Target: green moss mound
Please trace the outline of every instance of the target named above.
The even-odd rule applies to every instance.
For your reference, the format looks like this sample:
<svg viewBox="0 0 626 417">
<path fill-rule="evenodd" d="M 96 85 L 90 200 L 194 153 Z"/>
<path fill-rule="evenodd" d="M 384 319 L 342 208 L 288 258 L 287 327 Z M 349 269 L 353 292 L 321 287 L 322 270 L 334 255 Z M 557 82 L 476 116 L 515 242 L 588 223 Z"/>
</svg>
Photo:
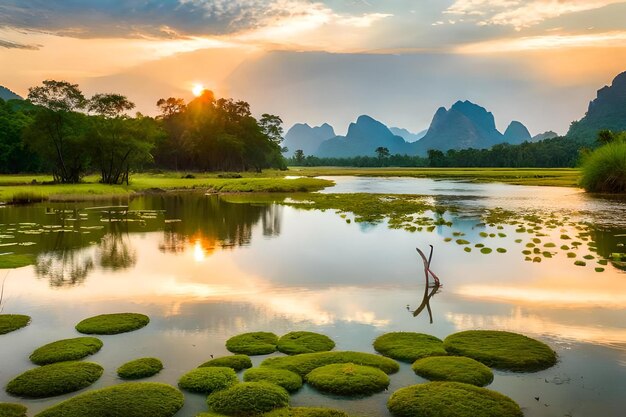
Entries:
<svg viewBox="0 0 626 417">
<path fill-rule="evenodd" d="M 303 377 L 315 369 L 326 365 L 335 364 L 350 363 L 378 368 L 388 374 L 396 373 L 399 369 L 398 363 L 391 359 L 381 356 L 369 353 L 346 351 L 340 352 L 322 352 L 283 357 L 274 357 L 266 359 L 261 363 L 261 367 L 268 367 L 280 369 L 286 369 L 296 373 Z"/>
<path fill-rule="evenodd" d="M 182 393 L 172 386 L 160 383 L 136 382 L 129 382 L 81 394 L 43 411 L 34 417 L 83 417 L 87 416 L 110 417 L 147 417 L 173 417 L 184 404 L 184 397 Z"/>
<path fill-rule="evenodd" d="M 236 374 L 232 368 L 224 367 L 203 367 L 192 370 L 181 377 L 178 383 L 179 387 L 187 391 L 198 393 L 209 393 L 231 387 L 238 382 Z"/>
<path fill-rule="evenodd" d="M 450 381 L 466 383 L 478 386 L 485 386 L 489 384 L 493 381 L 493 373 L 490 368 L 475 360 L 467 357 L 443 356 L 439 357 L 430 357 L 417 360 L 412 366 L 412 368 L 416 374 L 424 378 L 435 381 Z"/>
<path fill-rule="evenodd" d="M 142 314 L 134 313 L 117 313 L 115 314 L 105 314 L 92 317 L 84 320 L 76 325 L 76 330 L 81 333 L 88 334 L 94 334 L 109 335 L 123 333 L 137 330 L 146 326 L 150 321 L 148 317 Z"/>
<path fill-rule="evenodd" d="M 288 333 L 279 339 L 277 345 L 277 349 L 281 352 L 290 355 L 319 352 L 330 351 L 335 347 L 335 343 L 328 337 L 318 333 L 302 331 Z"/>
<path fill-rule="evenodd" d="M 42 398 L 55 396 L 76 391 L 85 388 L 89 386 L 99 379 L 103 372 L 103 368 L 98 364 L 87 362 L 62 362 L 43 366 L 29 370 L 19 375 L 10 381 L 6 387 L 6 391 L 11 395 L 30 398 Z"/>
<path fill-rule="evenodd" d="M 520 407 L 511 399 L 497 392 L 467 384 L 455 382 L 432 382 L 424 384 L 419 384 L 400 389 L 393 394 L 388 401 L 387 406 L 394 417 L 432 417 L 436 416 L 455 417 L 524 417 Z"/>
<path fill-rule="evenodd" d="M 156 358 L 141 358 L 126 363 L 117 369 L 117 375 L 123 379 L 138 379 L 150 377 L 160 372 L 163 368 L 162 362 Z"/>
<path fill-rule="evenodd" d="M 374 349 L 385 356 L 407 362 L 412 362 L 423 357 L 448 355 L 441 340 L 433 336 L 421 333 L 403 332 L 393 332 L 379 336 L 373 343 Z"/>
<path fill-rule="evenodd" d="M 26 326 L 30 323 L 31 319 L 29 316 L 24 315 L 4 314 L 0 314 L 0 335 L 8 333 L 17 330 Z"/>
<path fill-rule="evenodd" d="M 274 384 L 263 382 L 244 382 L 223 390 L 214 392 L 208 396 L 207 401 L 210 410 L 214 412 L 224 414 L 230 416 L 249 416 L 263 413 L 288 406 L 289 400 L 289 395 L 287 391 L 280 387 Z"/>
<path fill-rule="evenodd" d="M 243 376 L 243 380 L 247 382 L 269 382 L 280 386 L 290 392 L 296 391 L 302 387 L 303 383 L 301 376 L 291 371 L 284 369 L 276 369 L 266 367 L 262 368 L 253 368 L 246 371 Z"/>
<path fill-rule="evenodd" d="M 226 367 L 234 369 L 236 371 L 238 371 L 252 367 L 252 363 L 249 356 L 239 354 L 241 355 L 234 355 L 217 358 L 207 361 L 198 367 Z"/>
<path fill-rule="evenodd" d="M 30 356 L 30 360 L 37 365 L 44 365 L 59 362 L 78 360 L 98 352 L 102 348 L 103 344 L 99 339 L 91 337 L 78 337 L 80 338 L 65 339 L 47 344 L 35 350 Z"/>
<path fill-rule="evenodd" d="M 264 417 L 350 417 L 345 412 L 338 410 L 328 408 L 310 407 L 295 407 L 289 408 L 278 409 L 262 415 Z"/>
<path fill-rule="evenodd" d="M 6 403 L 0 403 L 0 417 L 27 417 L 27 407 L 20 404 Z"/>
<path fill-rule="evenodd" d="M 269 332 L 252 332 L 238 335 L 231 338 L 226 341 L 226 347 L 231 353 L 250 355 L 261 355 L 273 353 L 277 350 L 278 337 L 274 334 Z"/>
<path fill-rule="evenodd" d="M 322 392 L 348 396 L 361 395 L 368 395 L 385 390 L 389 385 L 389 377 L 382 370 L 372 367 L 348 363 L 344 364 L 332 364 L 317 368 L 310 372 L 305 378 L 307 382 L 318 390 Z"/>
<path fill-rule="evenodd" d="M 547 345 L 537 340 L 519 334 L 501 331 L 472 330 L 456 333 L 449 336 L 444 340 L 444 345 L 447 351 L 453 355 L 466 356 L 474 359 L 490 367 L 518 372 L 537 371 L 549 368 L 555 364 L 557 360 L 556 353 Z"/>
</svg>

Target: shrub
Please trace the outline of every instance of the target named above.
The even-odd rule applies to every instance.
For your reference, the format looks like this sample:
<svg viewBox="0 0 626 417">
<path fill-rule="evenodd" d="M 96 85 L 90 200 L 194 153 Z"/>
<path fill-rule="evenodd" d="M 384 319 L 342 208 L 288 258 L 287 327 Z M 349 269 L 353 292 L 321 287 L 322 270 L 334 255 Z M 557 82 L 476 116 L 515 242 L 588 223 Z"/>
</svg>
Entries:
<svg viewBox="0 0 626 417">
<path fill-rule="evenodd" d="M 252 332 L 238 335 L 231 338 L 226 341 L 226 348 L 231 352 L 239 354 L 254 355 L 258 355 L 269 354 L 275 352 L 277 348 L 278 338 L 275 334 L 267 332 Z"/>
<path fill-rule="evenodd" d="M 417 375 L 430 380 L 439 381 L 450 381 L 461 382 L 479 386 L 484 386 L 490 384 L 493 380 L 493 373 L 487 366 L 473 359 L 465 357 L 447 356 L 443 357 L 428 357 L 417 360 L 411 367 Z"/>
<path fill-rule="evenodd" d="M 203 367 L 192 370 L 181 377 L 178 383 L 179 388 L 192 392 L 201 393 L 209 393 L 230 387 L 239 382 L 235 372 L 232 368 L 222 367 Z"/>
<path fill-rule="evenodd" d="M 280 352 L 291 355 L 306 353 L 329 351 L 335 347 L 335 343 L 328 337 L 324 335 L 312 332 L 300 331 L 295 332 L 291 332 L 281 337 L 278 341 L 277 348 Z"/>
<path fill-rule="evenodd" d="M 232 355 L 213 359 L 206 362 L 198 367 L 226 367 L 234 369 L 236 371 L 238 371 L 252 367 L 252 363 L 250 357 L 246 355 Z"/>
<path fill-rule="evenodd" d="M 407 362 L 413 362 L 418 359 L 429 356 L 435 356 L 448 355 L 441 340 L 433 336 L 421 333 L 405 332 L 392 332 L 380 336 L 374 341 L 373 345 L 375 350 L 384 355 L 395 359 Z"/>
<path fill-rule="evenodd" d="M 0 417 L 27 417 L 27 407 L 20 404 L 6 403 L 0 403 Z"/>
<path fill-rule="evenodd" d="M 117 417 L 121 416 L 128 417 L 173 417 L 184 404 L 184 396 L 180 391 L 169 385 L 159 383 L 137 382 L 129 382 L 97 390 L 89 391 L 69 399 L 39 413 L 34 417 L 82 417 L 87 416 L 110 417 Z"/>
<path fill-rule="evenodd" d="M 585 160 L 582 167 L 582 173 L 581 184 L 585 190 L 590 192 L 611 193 L 626 193 L 626 142 L 614 142 L 600 147 L 590 154 Z"/>
<path fill-rule="evenodd" d="M 117 369 L 117 375 L 123 379 L 137 379 L 150 377 L 160 372 L 163 368 L 162 362 L 156 358 L 141 358 L 126 363 Z"/>
<path fill-rule="evenodd" d="M 6 391 L 10 394 L 23 397 L 34 398 L 42 398 L 55 396 L 76 391 L 84 388 L 92 384 L 99 379 L 103 372 L 103 368 L 98 364 L 87 362 L 62 362 L 51 364 L 29 370 L 19 375 L 13 379 L 7 384 Z"/>
<path fill-rule="evenodd" d="M 81 333 L 88 334 L 99 334 L 104 335 L 117 334 L 136 330 L 145 327 L 150 321 L 148 317 L 142 314 L 134 313 L 117 313 L 115 314 L 104 314 L 89 318 L 82 321 L 76 325 L 76 330 Z"/>
<path fill-rule="evenodd" d="M 275 369 L 266 367 L 264 368 L 253 368 L 246 371 L 243 376 L 243 380 L 247 382 L 269 382 L 280 386 L 290 392 L 296 391 L 301 388 L 303 383 L 300 375 L 285 369 Z"/>
<path fill-rule="evenodd" d="M 26 326 L 30 323 L 31 319 L 29 316 L 24 315 L 2 314 L 0 316 L 0 335 L 8 333 L 17 330 Z"/>
<path fill-rule="evenodd" d="M 352 395 L 368 395 L 385 390 L 389 385 L 389 377 L 382 370 L 373 367 L 357 365 L 350 363 L 332 364 L 317 368 L 312 371 L 305 377 L 307 382 L 320 391 L 334 394 L 351 396 Z"/>
<path fill-rule="evenodd" d="M 30 356 L 30 360 L 37 365 L 44 365 L 59 362 L 78 360 L 97 352 L 102 348 L 103 344 L 99 339 L 91 337 L 78 337 L 80 338 L 65 339 L 47 344 L 35 350 Z"/>
<path fill-rule="evenodd" d="M 249 416 L 263 413 L 288 406 L 289 400 L 289 395 L 287 391 L 280 387 L 271 383 L 259 382 L 244 382 L 235 385 L 227 389 L 215 392 L 209 395 L 207 399 L 207 404 L 212 411 L 230 416 Z"/>
<path fill-rule="evenodd" d="M 330 364 L 353 363 L 359 365 L 369 366 L 378 368 L 388 374 L 396 373 L 400 368 L 397 362 L 385 357 L 373 354 L 358 352 L 344 351 L 342 352 L 322 352 L 283 357 L 274 357 L 266 359 L 261 363 L 261 367 L 268 367 L 280 369 L 286 369 L 296 373 L 303 377 L 315 369 Z"/>
</svg>

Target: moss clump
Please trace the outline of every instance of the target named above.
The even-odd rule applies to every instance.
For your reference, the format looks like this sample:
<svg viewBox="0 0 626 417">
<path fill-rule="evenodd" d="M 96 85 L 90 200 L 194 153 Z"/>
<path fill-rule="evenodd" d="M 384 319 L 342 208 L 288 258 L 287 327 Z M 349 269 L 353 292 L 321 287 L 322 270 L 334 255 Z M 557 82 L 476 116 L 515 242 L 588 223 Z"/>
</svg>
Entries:
<svg viewBox="0 0 626 417">
<path fill-rule="evenodd" d="M 473 330 L 456 333 L 447 337 L 444 341 L 444 345 L 449 354 L 470 357 L 491 367 L 518 372 L 535 371 L 546 369 L 554 365 L 557 359 L 556 354 L 549 346 L 537 340 L 519 334 L 501 331 Z"/>
<path fill-rule="evenodd" d="M 137 382 L 129 382 L 97 390 L 89 391 L 74 397 L 39 413 L 34 417 L 82 417 L 87 416 L 110 417 L 143 417 L 147 416 L 154 417 L 173 417 L 184 404 L 184 396 L 180 391 L 169 385 L 159 383 Z"/>
<path fill-rule="evenodd" d="M 322 352 L 283 357 L 274 357 L 266 359 L 261 363 L 261 367 L 269 367 L 279 369 L 286 369 L 296 373 L 303 377 L 315 369 L 327 365 L 332 364 L 351 363 L 378 368 L 388 374 L 396 373 L 399 369 L 398 363 L 388 358 L 373 354 L 358 352 L 345 351 L 343 352 Z"/>
<path fill-rule="evenodd" d="M 448 355 L 441 340 L 433 336 L 421 333 L 405 332 L 393 332 L 379 336 L 373 343 L 374 349 L 385 356 L 395 359 L 407 362 L 413 362 L 418 359 L 429 356 L 435 356 Z"/>
<path fill-rule="evenodd" d="M 578 260 L 574 262 L 574 265 L 579 266 L 586 266 L 586 262 L 579 260 Z"/>
<path fill-rule="evenodd" d="M 27 417 L 27 407 L 20 404 L 6 403 L 0 403 L 0 417 Z"/>
<path fill-rule="evenodd" d="M 424 378 L 435 381 L 450 381 L 466 383 L 479 386 L 484 386 L 490 384 L 493 380 L 493 373 L 487 366 L 473 359 L 465 357 L 449 356 L 444 357 L 430 357 L 420 359 L 413 363 L 412 368 L 416 374 Z"/>
<path fill-rule="evenodd" d="M 430 417 L 434 416 L 457 417 L 524 417 L 521 409 L 513 400 L 497 392 L 467 384 L 455 382 L 433 382 L 415 385 L 400 389 L 393 394 L 388 401 L 387 406 L 394 417 Z"/>
<path fill-rule="evenodd" d="M 286 408 L 278 409 L 262 415 L 264 417 L 349 417 L 348 414 L 342 411 L 328 408 L 308 407 L 295 407 L 291 408 Z"/>
<path fill-rule="evenodd" d="M 0 335 L 8 333 L 17 330 L 26 326 L 30 323 L 31 319 L 29 316 L 24 315 L 2 314 L 0 317 Z"/>
<path fill-rule="evenodd" d="M 499 253 L 505 253 L 508 251 L 504 248 L 498 248 L 495 250 Z"/>
<path fill-rule="evenodd" d="M 457 239 L 456 242 L 457 244 L 462 245 L 466 245 L 470 244 L 470 242 L 464 239 Z"/>
<path fill-rule="evenodd" d="M 231 416 L 249 416 L 263 413 L 288 406 L 289 400 L 289 393 L 281 387 L 274 384 L 263 382 L 244 382 L 223 390 L 214 392 L 208 396 L 207 401 L 209 409 L 215 412 Z"/>
<path fill-rule="evenodd" d="M 388 376 L 384 372 L 377 368 L 366 366 L 357 365 L 350 363 L 343 364 L 332 364 L 317 368 L 307 374 L 305 378 L 308 383 L 320 391 L 333 394 L 349 396 L 358 395 L 368 395 L 385 390 L 388 386 L 390 381 Z"/>
<path fill-rule="evenodd" d="M 61 362 L 32 369 L 20 374 L 9 382 L 6 387 L 6 391 L 12 395 L 30 398 L 42 398 L 55 396 L 76 391 L 89 386 L 99 379 L 103 372 L 103 368 L 98 364 L 87 362 Z"/>
<path fill-rule="evenodd" d="M 269 332 L 252 332 L 238 335 L 231 338 L 226 341 L 226 348 L 231 352 L 239 354 L 252 355 L 261 355 L 273 353 L 277 350 L 278 337 L 274 334 Z"/>
<path fill-rule="evenodd" d="M 300 331 L 288 333 L 280 338 L 277 344 L 277 348 L 280 352 L 291 355 L 306 353 L 322 352 L 331 350 L 335 347 L 335 343 L 328 337 L 324 335 L 312 332 Z"/>
<path fill-rule="evenodd" d="M 275 369 L 267 367 L 262 368 L 253 368 L 246 371 L 243 376 L 243 380 L 247 382 L 269 382 L 280 386 L 290 392 L 296 391 L 302 387 L 303 382 L 301 376 L 291 371 L 284 369 Z"/>
<path fill-rule="evenodd" d="M 117 313 L 115 314 L 104 314 L 89 318 L 82 321 L 76 325 L 76 330 L 81 333 L 88 334 L 97 334 L 106 335 L 117 334 L 137 330 L 146 326 L 150 321 L 149 317 L 142 314 L 134 313 Z"/>
<path fill-rule="evenodd" d="M 202 393 L 209 393 L 231 387 L 238 382 L 236 374 L 232 368 L 224 367 L 201 367 L 193 370 L 187 373 L 180 378 L 178 384 L 180 388 L 191 392 Z"/>
<path fill-rule="evenodd" d="M 206 362 L 198 367 L 226 367 L 234 369 L 236 371 L 238 371 L 252 367 L 252 363 L 250 357 L 246 355 L 232 355 L 213 359 Z"/>
<path fill-rule="evenodd" d="M 117 375 L 123 379 L 137 379 L 150 377 L 160 372 L 163 368 L 162 362 L 156 358 L 141 358 L 126 363 L 117 369 Z"/>
<path fill-rule="evenodd" d="M 493 249 L 485 247 L 480 250 L 480 252 L 483 254 L 489 254 L 493 251 L 491 250 Z"/>
<path fill-rule="evenodd" d="M 102 348 L 103 344 L 99 339 L 91 337 L 78 337 L 80 338 L 65 339 L 50 343 L 35 350 L 30 356 L 30 360 L 37 365 L 44 365 L 59 362 L 78 360 L 97 352 Z"/>
</svg>

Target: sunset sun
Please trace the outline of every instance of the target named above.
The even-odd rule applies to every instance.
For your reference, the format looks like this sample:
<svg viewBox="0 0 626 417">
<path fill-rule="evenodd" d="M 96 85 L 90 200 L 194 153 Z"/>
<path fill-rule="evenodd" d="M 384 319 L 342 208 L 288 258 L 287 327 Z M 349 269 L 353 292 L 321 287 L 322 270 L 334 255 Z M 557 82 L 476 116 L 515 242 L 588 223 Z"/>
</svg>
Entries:
<svg viewBox="0 0 626 417">
<path fill-rule="evenodd" d="M 192 92 L 195 97 L 200 97 L 205 89 L 205 87 L 201 84 L 194 84 L 192 88 Z"/>
</svg>

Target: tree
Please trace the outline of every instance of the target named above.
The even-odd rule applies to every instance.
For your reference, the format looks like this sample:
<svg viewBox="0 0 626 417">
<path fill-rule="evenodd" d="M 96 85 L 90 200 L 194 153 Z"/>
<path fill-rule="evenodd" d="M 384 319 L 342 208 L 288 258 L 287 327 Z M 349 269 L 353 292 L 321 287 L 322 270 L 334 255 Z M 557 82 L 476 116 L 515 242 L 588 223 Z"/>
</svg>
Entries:
<svg viewBox="0 0 626 417">
<path fill-rule="evenodd" d="M 388 157 L 390 154 L 389 149 L 385 147 L 379 147 L 375 149 L 375 151 L 377 154 L 379 159 L 382 159 Z"/>
<path fill-rule="evenodd" d="M 446 165 L 445 163 L 446 161 L 446 157 L 443 152 L 439 150 L 429 149 L 427 153 L 428 158 L 430 167 L 442 167 Z"/>
<path fill-rule="evenodd" d="M 280 144 L 283 140 L 283 136 L 282 119 L 278 116 L 273 115 L 264 113 L 259 121 L 259 125 L 266 136 L 272 141 L 277 144 Z"/>
<path fill-rule="evenodd" d="M 305 158 L 305 156 L 303 150 L 299 149 L 295 151 L 294 155 L 294 159 L 296 163 L 300 165 L 301 164 L 304 162 Z"/>
<path fill-rule="evenodd" d="M 616 136 L 612 131 L 608 130 L 602 130 L 598 132 L 597 139 L 598 142 L 603 145 L 613 142 L 616 138 Z"/>
</svg>

